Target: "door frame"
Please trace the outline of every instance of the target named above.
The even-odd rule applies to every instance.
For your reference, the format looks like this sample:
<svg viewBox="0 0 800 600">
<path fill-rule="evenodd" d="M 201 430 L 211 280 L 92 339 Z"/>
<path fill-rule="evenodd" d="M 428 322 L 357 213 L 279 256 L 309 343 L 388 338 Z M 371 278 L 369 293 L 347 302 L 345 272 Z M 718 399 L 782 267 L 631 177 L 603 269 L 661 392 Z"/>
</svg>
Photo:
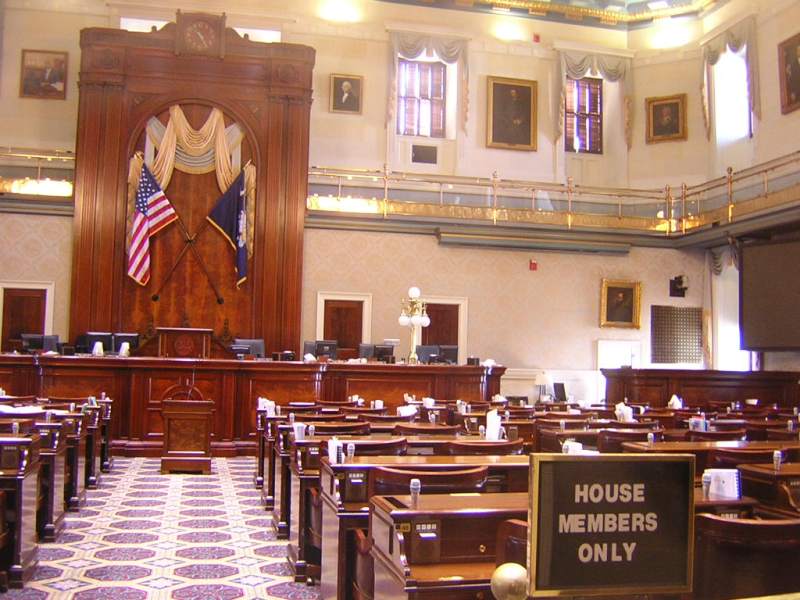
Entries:
<svg viewBox="0 0 800 600">
<path fill-rule="evenodd" d="M 2 320 L 4 296 L 4 292 L 6 288 L 30 289 L 46 289 L 45 306 L 45 312 L 44 335 L 52 335 L 53 331 L 54 313 L 54 305 L 55 281 L 40 281 L 42 282 L 30 281 L 0 280 L 0 340 L 3 334 L 2 327 Z"/>
<path fill-rule="evenodd" d="M 421 298 L 425 303 L 458 305 L 458 363 L 462 365 L 466 363 L 466 359 L 468 355 L 467 348 L 468 318 L 468 298 L 455 296 L 443 296 L 423 295 Z"/>
<path fill-rule="evenodd" d="M 317 291 L 316 322 L 315 330 L 316 340 L 323 340 L 324 330 L 325 300 L 339 300 L 362 301 L 362 324 L 361 343 L 371 343 L 371 329 L 372 325 L 371 321 L 372 309 L 372 294 L 367 293 L 343 292 Z"/>
</svg>

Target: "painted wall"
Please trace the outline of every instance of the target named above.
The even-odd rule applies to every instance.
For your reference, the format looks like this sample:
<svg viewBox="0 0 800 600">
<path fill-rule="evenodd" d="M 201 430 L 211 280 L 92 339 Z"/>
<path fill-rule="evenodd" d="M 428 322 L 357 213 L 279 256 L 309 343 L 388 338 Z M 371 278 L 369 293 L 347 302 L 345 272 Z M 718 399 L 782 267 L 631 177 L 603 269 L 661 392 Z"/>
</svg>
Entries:
<svg viewBox="0 0 800 600">
<path fill-rule="evenodd" d="M 628 256 L 618 257 L 555 253 L 542 253 L 440 246 L 433 236 L 308 229 L 306 233 L 303 286 L 302 329 L 304 339 L 314 339 L 317 291 L 373 294 L 372 339 L 397 338 L 401 340 L 400 356 L 408 353 L 410 333 L 397 324 L 400 302 L 412 284 L 420 287 L 424 295 L 468 297 L 468 354 L 492 359 L 514 368 L 542 368 L 568 370 L 590 370 L 596 368 L 596 342 L 600 339 L 641 340 L 645 365 L 649 362 L 650 308 L 652 304 L 678 306 L 702 306 L 704 260 L 702 252 L 646 249 L 633 249 Z M 641 329 L 599 328 L 600 294 L 602 278 L 642 281 Z M 685 298 L 669 298 L 669 278 L 685 273 L 692 284 Z M 529 271 L 529 259 L 537 258 L 538 271 Z"/>
<path fill-rule="evenodd" d="M 72 258 L 73 224 L 72 218 L 63 217 L 12 214 L 1 214 L 0 219 L 0 238 L 2 245 L 0 252 L 0 281 L 51 282 L 55 284 L 54 295 L 53 333 L 59 335 L 62 340 L 67 339 L 68 329 Z"/>
</svg>

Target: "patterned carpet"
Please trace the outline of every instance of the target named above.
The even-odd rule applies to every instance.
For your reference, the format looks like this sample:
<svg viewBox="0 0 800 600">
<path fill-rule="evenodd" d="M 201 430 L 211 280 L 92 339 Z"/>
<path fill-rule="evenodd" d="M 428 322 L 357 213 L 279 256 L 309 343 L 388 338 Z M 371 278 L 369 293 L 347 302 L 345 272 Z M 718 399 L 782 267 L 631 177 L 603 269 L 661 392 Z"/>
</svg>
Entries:
<svg viewBox="0 0 800 600">
<path fill-rule="evenodd" d="M 56 543 L 40 545 L 40 562 L 33 579 L 23 590 L 11 590 L 3 598 L 12 599 L 140 600 L 145 599 L 206 600 L 263 599 L 318 600 L 318 588 L 292 583 L 286 561 L 286 542 L 276 540 L 269 521 L 271 513 L 265 511 L 253 482 L 254 458 L 214 459 L 211 475 L 160 475 L 158 459 L 116 458 L 113 472 L 102 476 L 100 489 L 88 491 L 86 506 L 78 513 L 68 513 L 65 530 Z"/>
</svg>

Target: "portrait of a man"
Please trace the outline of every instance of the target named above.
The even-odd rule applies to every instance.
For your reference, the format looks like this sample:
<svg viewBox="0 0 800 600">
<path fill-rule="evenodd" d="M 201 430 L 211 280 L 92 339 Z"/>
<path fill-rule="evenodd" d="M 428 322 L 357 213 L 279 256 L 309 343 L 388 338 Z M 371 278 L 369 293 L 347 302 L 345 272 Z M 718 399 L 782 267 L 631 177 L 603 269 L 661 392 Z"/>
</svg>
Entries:
<svg viewBox="0 0 800 600">
<path fill-rule="evenodd" d="M 487 147 L 523 150 L 536 150 L 536 100 L 537 86 L 535 81 L 488 77 Z"/>
<path fill-rule="evenodd" d="M 784 115 L 800 108 L 800 33 L 779 44 L 779 71 L 781 94 L 781 111 Z"/>
<path fill-rule="evenodd" d="M 647 126 L 647 143 L 677 140 L 683 140 L 687 139 L 685 114 L 686 106 L 686 94 L 667 97 L 651 98 L 646 98 Z"/>
<path fill-rule="evenodd" d="M 639 328 L 640 300 L 640 282 L 632 282 L 609 280 L 604 279 L 602 283 L 601 300 L 601 318 L 600 323 L 602 327 L 616 327 Z"/>
<path fill-rule="evenodd" d="M 362 89 L 363 77 L 352 75 L 345 75 L 331 74 L 331 112 L 353 113 L 358 114 L 362 112 Z"/>
<path fill-rule="evenodd" d="M 43 51 L 35 50 L 22 50 L 20 93 L 20 97 L 47 99 L 66 99 L 66 74 L 68 53 L 64 52 Z"/>
</svg>

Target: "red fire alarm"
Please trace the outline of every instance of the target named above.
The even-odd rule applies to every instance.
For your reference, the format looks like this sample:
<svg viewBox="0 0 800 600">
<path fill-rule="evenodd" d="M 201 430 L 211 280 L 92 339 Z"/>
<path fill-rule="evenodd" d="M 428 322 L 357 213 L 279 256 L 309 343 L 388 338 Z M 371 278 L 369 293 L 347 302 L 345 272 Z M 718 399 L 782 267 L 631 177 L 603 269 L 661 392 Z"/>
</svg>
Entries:
<svg viewBox="0 0 800 600">
<path fill-rule="evenodd" d="M 540 43 L 540 35 L 541 34 L 535 33 L 533 35 L 533 42 L 536 43 Z"/>
<path fill-rule="evenodd" d="M 532 271 L 537 271 L 538 267 L 538 264 L 536 260 L 532 259 L 529 262 L 529 270 Z"/>
</svg>

